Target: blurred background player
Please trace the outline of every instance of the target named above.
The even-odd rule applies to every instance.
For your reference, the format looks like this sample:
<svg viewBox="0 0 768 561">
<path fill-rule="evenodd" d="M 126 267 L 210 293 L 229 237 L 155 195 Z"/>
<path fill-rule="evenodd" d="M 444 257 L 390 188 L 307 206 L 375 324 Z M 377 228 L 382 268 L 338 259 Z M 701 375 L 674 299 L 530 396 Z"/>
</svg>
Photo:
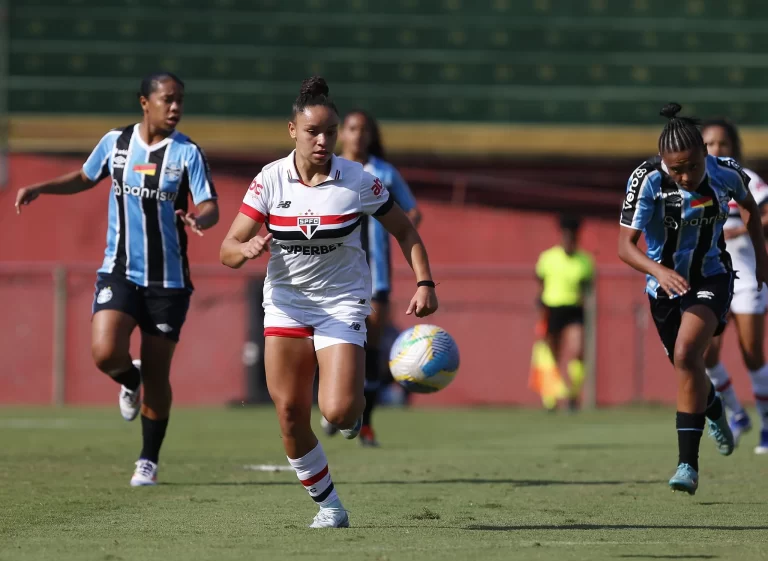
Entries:
<svg viewBox="0 0 768 561">
<path fill-rule="evenodd" d="M 98 272 L 92 322 L 92 355 L 97 367 L 121 385 L 119 404 L 122 416 L 130 422 L 141 412 L 143 446 L 131 482 L 132 486 L 156 485 L 160 450 L 167 428 L 172 398 L 169 378 L 172 359 L 187 312 L 193 287 L 188 263 L 186 226 L 198 235 L 218 222 L 216 194 L 204 153 L 187 137 L 175 130 L 184 112 L 184 83 L 172 73 L 159 72 L 142 79 L 139 96 L 144 118 L 141 122 L 110 131 L 100 141 L 82 168 L 53 180 L 20 189 L 16 199 L 17 212 L 43 194 L 66 195 L 88 190 L 107 177 L 112 177 L 106 250 L 103 263 Z M 131 361 L 130 337 L 137 325 L 142 331 L 140 360 Z M 189 194 L 200 211 L 199 217 L 187 211 Z M 141 385 L 145 390 L 142 404 Z"/>
<path fill-rule="evenodd" d="M 288 130 L 297 147 L 288 157 L 266 165 L 253 181 L 221 248 L 221 262 L 236 269 L 267 251 L 271 253 L 264 285 L 265 365 L 268 390 L 276 408 L 286 454 L 299 479 L 320 509 L 310 527 L 349 527 L 349 520 L 332 482 L 323 448 L 313 433 L 310 422 L 316 366 L 319 370 L 318 404 L 324 417 L 350 440 L 361 431 L 364 399 L 366 319 L 370 313 L 371 279 L 361 241 L 361 219 L 364 214 L 374 215 L 397 239 L 417 278 L 417 289 L 407 311 L 423 318 L 437 310 L 437 300 L 424 245 L 410 220 L 395 203 L 382 183 L 359 164 L 334 155 L 340 118 L 324 78 L 315 77 L 303 81 Z M 265 236 L 257 235 L 265 223 L 269 233 Z"/>
<path fill-rule="evenodd" d="M 761 429 L 760 441 L 754 452 L 760 454 L 768 454 L 768 368 L 764 354 L 765 318 L 768 290 L 763 286 L 761 291 L 754 280 L 756 263 L 754 250 L 737 205 L 730 202 L 728 218 L 723 228 L 727 251 L 731 256 L 737 277 L 734 283 L 734 294 L 730 310 L 737 333 L 743 361 L 749 372 L 758 411 L 761 418 Z M 714 338 L 705 356 L 707 372 L 730 413 L 730 425 L 737 444 L 741 434 L 752 429 L 751 420 L 737 397 L 728 372 L 720 359 L 722 335 Z M 714 156 L 731 157 L 743 164 L 742 144 L 737 128 L 725 118 L 706 121 L 702 126 L 702 135 L 709 153 Z M 764 231 L 768 223 L 768 185 L 753 171 L 743 168 L 744 172 L 750 177 L 749 189 L 760 209 Z"/>
<path fill-rule="evenodd" d="M 390 234 L 376 218 L 365 216 L 361 226 L 361 236 L 372 278 L 371 315 L 367 318 L 366 367 L 365 394 L 366 404 L 363 414 L 363 424 L 359 437 L 362 446 L 379 446 L 372 425 L 372 413 L 379 398 L 380 389 L 391 380 L 388 369 L 384 370 L 381 355 L 383 334 L 390 322 L 389 303 L 391 288 L 391 265 Z M 385 155 L 378 124 L 372 116 L 363 110 L 354 110 L 349 113 L 344 120 L 339 139 L 342 146 L 342 157 L 363 164 L 364 170 L 380 180 L 395 201 L 418 228 L 422 215 L 416 207 L 416 201 L 409 187 L 395 168 L 384 160 Z M 324 422 L 323 430 L 332 436 L 336 431 L 332 425 Z"/>
<path fill-rule="evenodd" d="M 679 450 L 678 467 L 669 484 L 672 489 L 694 494 L 698 486 L 698 454 L 700 441 L 706 418 L 709 425 L 709 433 L 721 454 L 730 456 L 735 445 L 721 400 L 705 373 L 704 354 L 712 339 L 723 331 L 733 295 L 734 273 L 730 257 L 726 251 L 722 233 L 731 198 L 738 202 L 757 256 L 756 280 L 762 283 L 768 274 L 768 256 L 758 207 L 746 185 L 750 181 L 735 160 L 710 157 L 695 119 L 677 116 L 681 105 L 671 103 L 660 111 L 668 120 L 659 138 L 659 157 L 645 162 L 635 170 L 629 178 L 620 221 L 619 256 L 626 263 L 647 275 L 646 291 L 649 296 L 651 312 L 664 347 L 678 375 L 677 408 L 676 424 Z M 649 250 L 644 254 L 637 245 L 643 233 Z"/>
<path fill-rule="evenodd" d="M 569 407 L 574 411 L 578 406 L 585 375 L 583 362 L 584 348 L 584 302 L 594 280 L 594 266 L 592 256 L 578 248 L 579 218 L 564 215 L 560 220 L 562 239 L 561 243 L 541 253 L 536 265 L 536 275 L 540 282 L 539 302 L 542 314 L 541 324 L 546 325 L 546 342 L 552 354 L 552 359 L 545 356 L 533 357 L 540 362 L 553 362 L 555 367 L 564 364 L 571 384 L 567 391 Z M 540 390 L 545 408 L 552 410 L 556 405 L 557 398 L 566 397 L 558 390 L 551 390 L 552 384 L 542 384 Z"/>
</svg>

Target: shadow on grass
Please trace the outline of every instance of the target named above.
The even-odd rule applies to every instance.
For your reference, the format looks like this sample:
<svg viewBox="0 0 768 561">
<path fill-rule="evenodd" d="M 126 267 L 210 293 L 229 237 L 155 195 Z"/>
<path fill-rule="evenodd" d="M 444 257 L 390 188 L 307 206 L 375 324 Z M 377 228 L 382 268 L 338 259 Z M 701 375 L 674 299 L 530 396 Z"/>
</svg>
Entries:
<svg viewBox="0 0 768 561">
<path fill-rule="evenodd" d="M 688 555 L 683 554 L 677 555 L 661 555 L 645 554 L 647 555 L 639 554 L 626 554 L 618 556 L 621 558 L 648 559 L 673 559 L 688 560 L 711 559 L 717 559 L 719 556 L 704 554 L 698 555 L 694 554 Z"/>
<path fill-rule="evenodd" d="M 336 484 L 345 486 L 360 485 L 475 485 L 502 484 L 517 487 L 579 486 L 625 485 L 630 484 L 660 484 L 659 480 L 592 480 L 586 481 L 539 479 L 499 479 L 477 478 L 457 478 L 455 479 L 402 480 L 356 481 L 351 482 L 335 481 Z M 292 479 L 288 481 L 259 481 L 255 480 L 241 481 L 186 482 L 163 482 L 162 485 L 185 486 L 253 486 L 297 485 L 299 481 Z"/>
<path fill-rule="evenodd" d="M 582 531 L 605 530 L 649 530 L 662 529 L 685 530 L 710 530 L 733 531 L 768 531 L 768 526 L 719 525 L 656 525 L 634 524 L 553 524 L 551 525 L 475 525 L 465 526 L 466 530 L 499 531 L 544 530 L 571 530 Z"/>
</svg>

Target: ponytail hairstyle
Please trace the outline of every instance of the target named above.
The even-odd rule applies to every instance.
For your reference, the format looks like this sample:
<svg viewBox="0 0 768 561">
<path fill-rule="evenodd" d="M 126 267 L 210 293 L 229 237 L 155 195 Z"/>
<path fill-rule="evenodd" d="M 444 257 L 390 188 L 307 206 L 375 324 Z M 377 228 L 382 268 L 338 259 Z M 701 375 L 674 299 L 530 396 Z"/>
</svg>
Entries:
<svg viewBox="0 0 768 561">
<path fill-rule="evenodd" d="M 292 111 L 292 121 L 295 122 L 297 114 L 301 113 L 308 107 L 322 106 L 330 108 L 338 115 L 338 110 L 335 104 L 329 96 L 329 88 L 327 83 L 323 77 L 316 76 L 303 80 L 301 85 L 300 92 L 293 104 Z"/>
<path fill-rule="evenodd" d="M 663 130 L 659 138 L 658 146 L 660 154 L 686 151 L 697 148 L 704 149 L 704 142 L 699 128 L 700 120 L 690 117 L 678 117 L 677 115 L 683 107 L 676 103 L 670 103 L 662 108 L 659 114 L 669 119 Z"/>
</svg>

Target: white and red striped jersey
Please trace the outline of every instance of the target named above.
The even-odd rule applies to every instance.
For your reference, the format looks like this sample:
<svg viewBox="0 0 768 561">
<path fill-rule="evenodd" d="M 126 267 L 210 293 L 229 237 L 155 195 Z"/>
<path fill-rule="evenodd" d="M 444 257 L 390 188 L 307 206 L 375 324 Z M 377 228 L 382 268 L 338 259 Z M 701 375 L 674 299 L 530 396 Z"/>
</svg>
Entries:
<svg viewBox="0 0 768 561">
<path fill-rule="evenodd" d="M 368 303 L 371 293 L 371 278 L 360 237 L 360 225 L 364 214 L 379 216 L 389 211 L 394 201 L 378 179 L 364 170 L 360 164 L 333 155 L 329 180 L 313 187 L 304 184 L 296 170 L 293 151 L 289 156 L 265 166 L 252 182 L 239 211 L 264 225 L 273 236 L 264 291 L 265 302 L 282 303 L 296 307 L 331 307 L 349 302 L 356 304 Z"/>
<path fill-rule="evenodd" d="M 750 177 L 750 181 L 748 187 L 758 205 L 759 206 L 768 202 L 768 186 L 761 177 L 754 172 L 746 168 L 742 168 L 745 173 Z M 723 229 L 731 229 L 743 226 L 743 222 L 741 218 L 738 205 L 732 198 L 729 204 L 729 214 Z"/>
</svg>

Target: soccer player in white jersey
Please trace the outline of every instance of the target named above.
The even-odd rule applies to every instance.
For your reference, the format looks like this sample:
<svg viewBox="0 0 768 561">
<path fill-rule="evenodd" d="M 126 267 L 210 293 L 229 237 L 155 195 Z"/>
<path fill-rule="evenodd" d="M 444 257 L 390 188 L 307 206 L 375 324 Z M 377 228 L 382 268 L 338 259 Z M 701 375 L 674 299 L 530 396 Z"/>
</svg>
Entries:
<svg viewBox="0 0 768 561">
<path fill-rule="evenodd" d="M 765 318 L 768 295 L 766 287 L 759 291 L 754 281 L 755 254 L 737 205 L 732 200 L 729 206 L 729 215 L 723 230 L 727 251 L 731 256 L 737 276 L 730 312 L 738 334 L 738 339 L 744 363 L 749 371 L 757 408 L 761 418 L 761 431 L 759 443 L 754 452 L 768 455 L 768 367 L 764 356 Z M 730 424 L 735 439 L 752 428 L 751 420 L 736 395 L 729 374 L 720 360 L 722 337 L 715 337 L 705 356 L 707 372 L 722 397 L 730 415 Z M 705 122 L 702 127 L 702 135 L 711 156 L 730 157 L 742 163 L 742 147 L 737 128 L 725 118 Z M 768 226 L 768 186 L 754 171 L 744 168 L 744 172 L 751 178 L 749 188 L 760 209 L 763 226 Z"/>
<path fill-rule="evenodd" d="M 143 445 L 130 483 L 134 487 L 156 485 L 160 450 L 166 433 L 172 402 L 170 379 L 171 363 L 187 313 L 193 288 L 189 269 L 186 227 L 198 235 L 218 222 L 217 196 L 203 151 L 187 137 L 175 130 L 184 112 L 184 83 L 172 73 L 160 72 L 144 77 L 138 95 L 143 113 L 142 122 L 106 132 L 82 168 L 55 179 L 20 189 L 15 200 L 18 211 L 41 195 L 70 195 L 91 189 L 110 176 L 107 246 L 103 263 L 98 272 L 92 312 L 92 356 L 97 367 L 121 386 L 119 393 L 120 413 L 126 421 L 133 421 L 140 413 Z M 141 332 L 140 360 L 133 360 L 130 351 L 131 334 L 137 326 Z M 188 211 L 189 196 L 200 211 L 198 216 Z"/>
<path fill-rule="evenodd" d="M 347 527 L 350 522 L 331 480 L 327 459 L 310 425 L 315 371 L 319 365 L 319 407 L 324 417 L 351 440 L 360 432 L 364 402 L 366 319 L 371 310 L 371 277 L 359 236 L 362 215 L 374 215 L 397 240 L 416 277 L 416 292 L 405 313 L 424 317 L 437 311 L 437 300 L 425 248 L 411 221 L 392 199 L 382 183 L 364 170 L 362 165 L 333 155 L 339 129 L 339 116 L 324 78 L 314 77 L 303 81 L 288 129 L 297 147 L 288 157 L 269 164 L 254 179 L 221 248 L 221 262 L 235 269 L 266 252 L 271 253 L 264 285 L 265 365 L 268 388 L 276 408 L 286 454 L 298 477 L 320 509 L 310 527 Z M 258 235 L 264 224 L 269 233 Z"/>
</svg>

